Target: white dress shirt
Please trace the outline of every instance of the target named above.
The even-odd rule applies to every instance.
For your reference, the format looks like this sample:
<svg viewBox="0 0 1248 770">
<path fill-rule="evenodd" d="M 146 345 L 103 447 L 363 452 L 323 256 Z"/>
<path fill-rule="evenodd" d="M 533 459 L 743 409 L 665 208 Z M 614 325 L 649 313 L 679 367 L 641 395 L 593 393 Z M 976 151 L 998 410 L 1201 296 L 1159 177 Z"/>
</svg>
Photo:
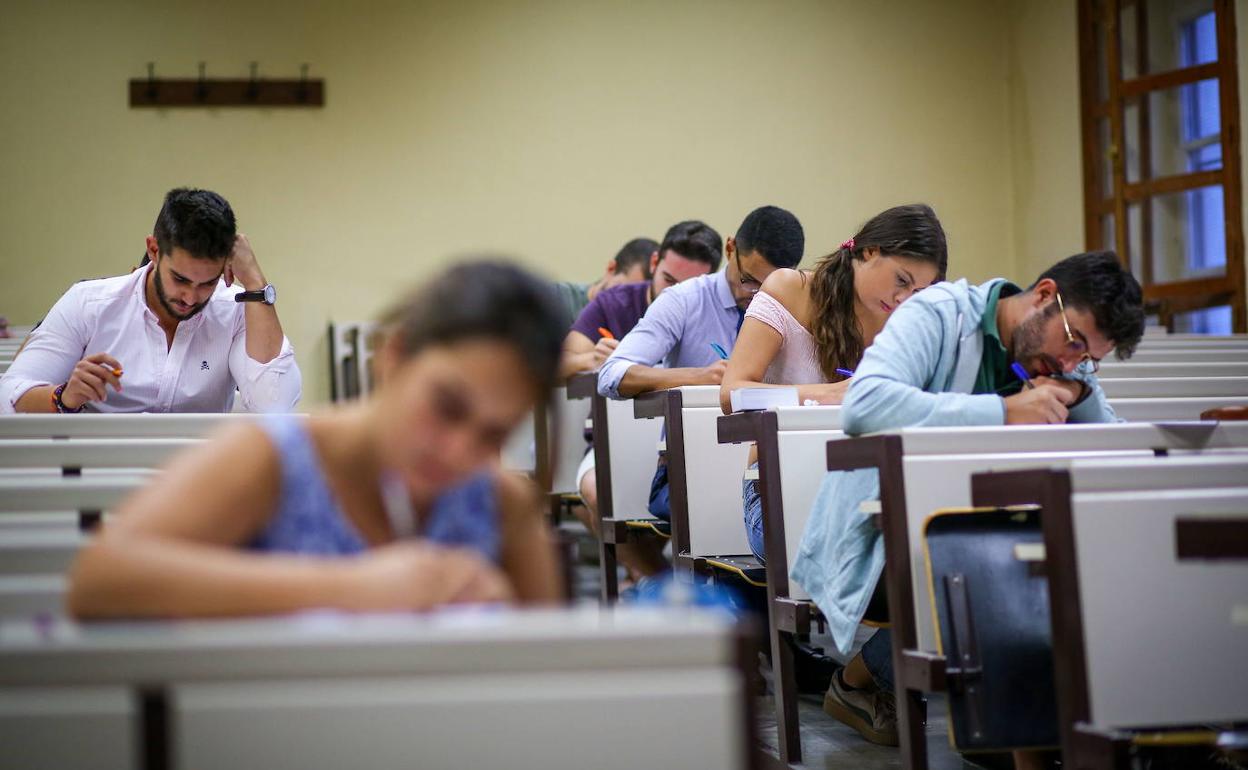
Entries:
<svg viewBox="0 0 1248 770">
<path fill-rule="evenodd" d="M 76 283 L 57 301 L 0 381 L 0 413 L 14 413 L 14 404 L 33 387 L 67 382 L 76 363 L 88 354 L 107 353 L 119 361 L 124 369 L 120 393 L 107 385 L 107 400 L 88 403 L 87 409 L 102 412 L 227 412 L 232 410 L 235 388 L 240 393 L 243 407 L 250 412 L 289 412 L 297 405 L 301 392 L 301 377 L 290 342 L 284 337 L 279 355 L 264 365 L 246 355 L 245 306 L 234 299 L 242 286 L 226 287 L 222 279 L 203 311 L 178 325 L 171 346 L 153 311 L 146 305 L 145 284 L 151 264 L 126 275 Z"/>
</svg>

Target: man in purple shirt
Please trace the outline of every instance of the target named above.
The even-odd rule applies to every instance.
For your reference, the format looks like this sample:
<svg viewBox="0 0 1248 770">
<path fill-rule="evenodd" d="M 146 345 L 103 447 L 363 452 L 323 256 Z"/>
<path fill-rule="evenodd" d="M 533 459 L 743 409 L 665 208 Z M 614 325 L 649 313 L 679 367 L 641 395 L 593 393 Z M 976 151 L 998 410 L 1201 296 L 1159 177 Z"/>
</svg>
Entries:
<svg viewBox="0 0 1248 770">
<path fill-rule="evenodd" d="M 665 289 L 687 279 L 713 271 L 719 266 L 721 248 L 718 244 L 700 243 L 695 236 L 700 230 L 715 233 L 700 221 L 680 222 L 668 230 L 662 245 L 654 244 L 648 262 L 647 281 L 628 283 L 610 287 L 599 292 L 579 314 L 565 340 L 560 372 L 564 379 L 578 372 L 592 371 L 601 365 L 624 336 L 636 325 L 652 301 Z M 612 334 L 606 338 L 598 331 L 604 327 Z"/>
<path fill-rule="evenodd" d="M 635 327 L 655 298 L 665 290 L 686 280 L 710 273 L 719 267 L 722 257 L 722 241 L 718 233 L 703 222 L 690 220 L 672 226 L 651 256 L 649 281 L 619 285 L 602 291 L 582 310 L 565 340 L 560 373 L 565 378 L 579 371 L 589 371 L 599 367 L 628 333 Z M 597 503 L 594 453 L 589 450 L 576 471 L 577 484 L 586 508 L 574 510 L 588 528 L 597 535 Z M 661 555 L 656 556 L 651 550 L 622 544 L 617 551 L 618 560 L 637 578 L 664 567 Z M 613 337 L 603 337 L 599 328 L 607 329 Z"/>
</svg>

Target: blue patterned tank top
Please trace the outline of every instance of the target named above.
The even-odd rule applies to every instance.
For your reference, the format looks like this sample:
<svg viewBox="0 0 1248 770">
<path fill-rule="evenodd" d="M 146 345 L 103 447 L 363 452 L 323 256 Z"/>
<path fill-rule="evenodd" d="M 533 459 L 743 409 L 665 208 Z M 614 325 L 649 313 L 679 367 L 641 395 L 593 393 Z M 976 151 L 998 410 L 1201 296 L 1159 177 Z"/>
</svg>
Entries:
<svg viewBox="0 0 1248 770">
<path fill-rule="evenodd" d="M 270 415 L 261 419 L 260 424 L 278 451 L 281 467 L 281 482 L 278 503 L 274 516 L 248 546 L 253 550 L 325 556 L 341 556 L 357 554 L 367 549 L 368 545 L 344 512 L 330 489 L 303 417 L 289 415 Z M 441 544 L 473 549 L 496 564 L 501 556 L 497 506 L 492 478 L 488 472 L 482 472 L 445 492 L 436 499 L 426 519 L 422 538 Z"/>
</svg>

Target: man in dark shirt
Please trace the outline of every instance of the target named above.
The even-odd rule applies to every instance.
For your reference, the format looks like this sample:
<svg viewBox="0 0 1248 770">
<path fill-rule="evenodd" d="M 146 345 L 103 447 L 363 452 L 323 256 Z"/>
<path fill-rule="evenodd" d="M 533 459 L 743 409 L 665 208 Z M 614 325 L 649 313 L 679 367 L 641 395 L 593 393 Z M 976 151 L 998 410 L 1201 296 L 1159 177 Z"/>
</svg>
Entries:
<svg viewBox="0 0 1248 770">
<path fill-rule="evenodd" d="M 560 372 L 564 379 L 579 372 L 597 369 L 624 336 L 636 325 L 651 302 L 665 289 L 689 278 L 708 273 L 718 266 L 718 261 L 711 262 L 711 253 L 670 247 L 685 242 L 671 236 L 700 223 L 686 222 L 671 227 L 662 248 L 656 247 L 649 259 L 649 280 L 615 285 L 600 291 L 578 315 L 565 340 Z M 605 338 L 598 329 L 606 329 L 612 334 Z"/>
<path fill-rule="evenodd" d="M 563 281 L 553 283 L 565 313 L 565 328 L 570 328 L 580 312 L 604 289 L 621 284 L 647 280 L 651 274 L 649 270 L 652 257 L 658 247 L 657 243 L 650 238 L 640 237 L 627 242 L 612 260 L 607 263 L 605 273 L 597 282 L 583 283 Z"/>
</svg>

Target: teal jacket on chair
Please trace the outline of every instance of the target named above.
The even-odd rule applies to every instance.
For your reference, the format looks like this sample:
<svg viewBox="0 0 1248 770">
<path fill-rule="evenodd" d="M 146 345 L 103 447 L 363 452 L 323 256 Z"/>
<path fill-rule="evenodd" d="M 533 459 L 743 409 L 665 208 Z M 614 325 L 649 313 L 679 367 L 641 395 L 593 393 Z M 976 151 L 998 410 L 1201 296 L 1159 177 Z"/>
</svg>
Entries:
<svg viewBox="0 0 1248 770">
<path fill-rule="evenodd" d="M 1004 399 L 994 394 L 972 394 L 985 345 L 981 323 L 991 288 L 1006 279 L 996 278 L 975 287 L 964 280 L 934 284 L 899 306 L 860 362 L 843 405 L 842 426 L 846 434 L 857 435 L 907 427 L 936 426 L 1001 425 L 1005 420 Z M 883 538 L 860 507 L 864 501 L 878 498 L 878 473 L 873 470 L 828 473 L 814 502 L 790 577 L 807 591 L 828 620 L 836 648 L 847 655 L 884 565 Z M 1118 422 L 1094 376 L 1079 369 L 1069 377 L 1086 382 L 1091 390 L 1082 402 L 1070 410 L 1068 422 Z"/>
</svg>

